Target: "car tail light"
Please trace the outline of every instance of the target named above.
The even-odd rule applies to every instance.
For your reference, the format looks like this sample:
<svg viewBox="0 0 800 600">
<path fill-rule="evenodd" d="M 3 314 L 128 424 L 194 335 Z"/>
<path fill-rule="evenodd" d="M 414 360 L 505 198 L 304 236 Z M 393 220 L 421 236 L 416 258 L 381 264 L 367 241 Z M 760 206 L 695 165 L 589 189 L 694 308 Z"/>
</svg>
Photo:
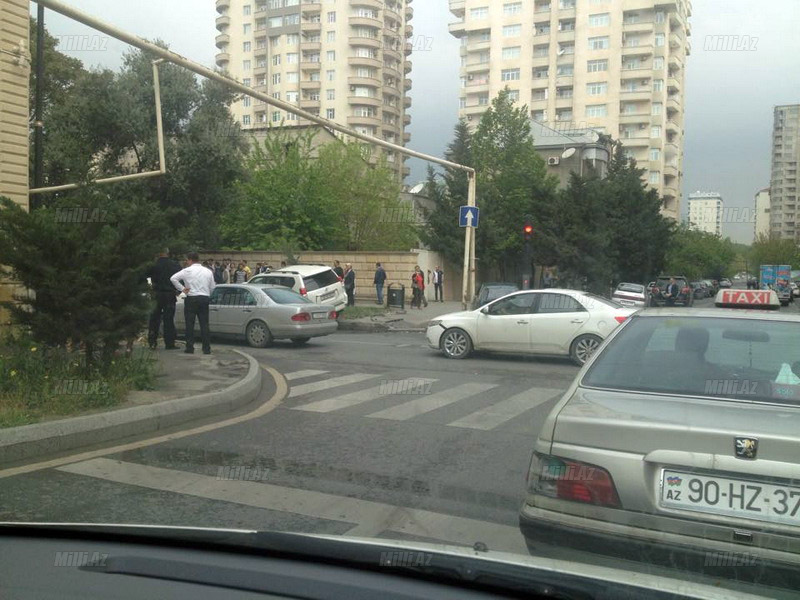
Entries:
<svg viewBox="0 0 800 600">
<path fill-rule="evenodd" d="M 311 319 L 311 315 L 308 313 L 300 313 L 293 315 L 291 318 L 292 321 L 300 322 L 304 322 L 312 320 Z"/>
<path fill-rule="evenodd" d="M 616 508 L 620 508 L 621 504 L 612 477 L 608 471 L 598 466 L 538 453 L 534 453 L 527 479 L 529 493 L 536 494 L 558 499 Z"/>
<path fill-rule="evenodd" d="M 307 291 L 305 287 L 301 287 L 299 291 L 300 294 L 304 296 L 308 295 L 307 294 Z"/>
<path fill-rule="evenodd" d="M 657 286 L 653 286 L 655 287 L 652 287 L 650 291 L 651 291 L 652 294 L 656 294 L 660 292 L 660 288 L 657 287 Z"/>
<path fill-rule="evenodd" d="M 338 275 L 337 274 L 337 278 L 339 282 L 343 282 L 343 277 Z"/>
<path fill-rule="evenodd" d="M 688 286 L 683 288 L 682 293 L 688 293 L 690 292 L 690 288 Z"/>
<path fill-rule="evenodd" d="M 621 324 L 622 323 L 629 318 L 628 316 L 616 315 L 614 318 L 616 322 L 620 323 Z"/>
<path fill-rule="evenodd" d="M 338 315 L 336 311 L 331 311 L 328 316 L 328 319 L 332 319 L 333 320 L 337 319 Z"/>
</svg>

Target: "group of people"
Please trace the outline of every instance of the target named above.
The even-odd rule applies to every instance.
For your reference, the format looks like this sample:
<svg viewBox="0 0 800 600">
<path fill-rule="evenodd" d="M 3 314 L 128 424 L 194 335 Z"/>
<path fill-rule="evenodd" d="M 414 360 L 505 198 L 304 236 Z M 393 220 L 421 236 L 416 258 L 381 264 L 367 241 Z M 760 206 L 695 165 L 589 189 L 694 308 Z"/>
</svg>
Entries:
<svg viewBox="0 0 800 600">
<path fill-rule="evenodd" d="M 272 272 L 273 266 L 265 263 L 258 262 L 254 269 L 248 265 L 247 260 L 242 260 L 236 263 L 231 259 L 224 259 L 221 261 L 208 260 L 201 263 L 201 265 L 211 270 L 214 275 L 215 283 L 221 284 L 226 283 L 246 283 L 255 275 Z M 286 267 L 286 262 L 282 260 L 280 268 Z"/>
<path fill-rule="evenodd" d="M 336 260 L 332 269 L 342 281 L 347 295 L 347 306 L 355 306 L 355 295 L 356 273 L 351 263 L 347 263 L 342 267 L 340 261 Z M 420 309 L 429 304 L 425 295 L 426 277 L 420 266 L 416 265 L 411 278 L 411 285 L 412 293 L 411 308 L 416 307 Z M 384 292 L 387 279 L 387 274 L 381 263 L 376 262 L 373 280 L 376 293 L 376 304 L 384 305 Z M 443 302 L 444 271 L 437 265 L 433 271 L 428 270 L 427 283 L 433 285 L 435 294 L 435 301 Z"/>
</svg>

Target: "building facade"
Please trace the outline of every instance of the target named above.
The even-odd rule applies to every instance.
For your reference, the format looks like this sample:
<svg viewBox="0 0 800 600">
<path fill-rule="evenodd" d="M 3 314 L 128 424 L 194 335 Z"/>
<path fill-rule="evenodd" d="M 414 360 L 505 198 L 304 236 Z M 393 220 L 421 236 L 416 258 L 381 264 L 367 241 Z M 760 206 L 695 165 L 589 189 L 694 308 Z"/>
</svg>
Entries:
<svg viewBox="0 0 800 600">
<path fill-rule="evenodd" d="M 761 236 L 770 236 L 770 188 L 761 189 L 755 196 L 754 209 L 754 241 L 758 240 Z"/>
<path fill-rule="evenodd" d="M 29 0 L 0 0 L 0 108 L 0 185 L 0 196 L 7 197 L 28 209 L 29 131 L 29 78 L 31 62 L 29 36 Z M 8 301 L 13 297 L 14 287 L 8 282 L 0 280 L 0 301 Z M 7 325 L 8 315 L 0 308 L 0 326 Z"/>
<path fill-rule="evenodd" d="M 720 194 L 713 192 L 702 192 L 698 191 L 688 195 L 688 223 L 691 228 L 721 236 L 722 230 L 723 201 Z"/>
<path fill-rule="evenodd" d="M 559 187 L 566 188 L 572 173 L 588 174 L 591 169 L 602 178 L 606 178 L 611 151 L 608 146 L 604 145 L 598 133 L 592 129 L 558 130 L 553 129 L 542 123 L 534 121 L 531 128 L 537 153 L 541 155 L 547 164 L 548 173 L 555 175 L 559 180 Z"/>
<path fill-rule="evenodd" d="M 216 64 L 240 82 L 311 113 L 347 125 L 360 132 L 403 146 L 411 138 L 404 130 L 410 123 L 411 45 L 413 8 L 408 0 L 216 0 L 218 29 Z M 233 115 L 243 128 L 311 123 L 253 98 L 245 97 L 232 106 Z M 408 175 L 404 156 L 385 150 L 388 161 L 403 175 Z"/>
<path fill-rule="evenodd" d="M 461 93 L 459 114 L 474 125 L 493 98 L 506 86 L 520 103 L 529 106 L 532 118 L 555 129 L 591 128 L 622 140 L 628 155 L 635 158 L 639 166 L 646 169 L 646 182 L 665 198 L 664 213 L 677 220 L 680 213 L 680 193 L 682 172 L 685 70 L 689 50 L 691 1 L 685 0 L 450 0 L 450 11 L 461 20 L 449 25 L 451 34 L 461 39 Z"/>
<path fill-rule="evenodd" d="M 770 226 L 772 235 L 800 242 L 800 222 L 798 212 L 798 165 L 800 165 L 800 104 L 776 106 L 774 112 L 771 179 L 770 188 Z"/>
</svg>

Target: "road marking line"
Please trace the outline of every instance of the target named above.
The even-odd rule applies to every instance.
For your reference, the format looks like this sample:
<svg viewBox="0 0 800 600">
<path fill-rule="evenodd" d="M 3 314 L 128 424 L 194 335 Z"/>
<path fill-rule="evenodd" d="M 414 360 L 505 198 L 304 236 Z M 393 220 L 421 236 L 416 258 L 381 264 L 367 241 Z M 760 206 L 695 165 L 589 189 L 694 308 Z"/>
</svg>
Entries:
<svg viewBox="0 0 800 600">
<path fill-rule="evenodd" d="M 564 390 L 541 388 L 532 388 L 470 414 L 448 424 L 450 426 L 486 430 L 490 430 L 552 399 L 559 394 L 563 394 Z"/>
<path fill-rule="evenodd" d="M 367 415 L 366 417 L 396 420 L 406 420 L 418 416 L 491 389 L 498 386 L 494 384 L 478 383 L 467 383 L 427 396 L 415 399 L 399 405 Z"/>
<path fill-rule="evenodd" d="M 223 480 L 211 476 L 103 458 L 95 458 L 84 462 L 58 467 L 59 471 L 112 482 L 214 500 L 328 520 L 354 523 L 346 535 L 376 535 L 384 531 L 393 531 L 471 546 L 477 541 L 485 542 L 491 549 L 528 554 L 518 528 L 418 509 L 400 507 L 378 502 L 256 482 Z"/>
<path fill-rule="evenodd" d="M 396 394 L 389 393 L 390 389 L 396 386 L 402 390 L 407 390 L 416 386 L 424 386 L 438 380 L 434 379 L 412 378 L 399 380 L 391 380 L 391 386 L 384 384 L 375 387 L 346 394 L 314 402 L 300 406 L 293 407 L 293 410 L 298 410 L 325 413 L 350 407 L 383 397 L 388 397 Z"/>
<path fill-rule="evenodd" d="M 274 380 L 276 384 L 276 391 L 270 399 L 251 412 L 214 423 L 130 443 L 89 451 L 31 464 L 0 470 L 0 479 L 68 464 L 122 452 L 128 451 L 204 433 L 264 416 L 276 408 L 286 397 L 288 387 L 283 376 L 275 369 L 261 365 L 262 369 L 266 371 Z"/>
<path fill-rule="evenodd" d="M 374 374 L 356 373 L 348 375 L 332 378 L 326 380 L 294 386 L 291 387 L 288 398 L 292 398 L 335 387 L 338 387 L 355 383 L 378 377 L 379 375 Z"/>
<path fill-rule="evenodd" d="M 285 380 L 291 381 L 304 378 L 320 375 L 327 373 L 329 371 L 317 370 L 302 370 L 295 372 L 284 374 Z"/>
</svg>

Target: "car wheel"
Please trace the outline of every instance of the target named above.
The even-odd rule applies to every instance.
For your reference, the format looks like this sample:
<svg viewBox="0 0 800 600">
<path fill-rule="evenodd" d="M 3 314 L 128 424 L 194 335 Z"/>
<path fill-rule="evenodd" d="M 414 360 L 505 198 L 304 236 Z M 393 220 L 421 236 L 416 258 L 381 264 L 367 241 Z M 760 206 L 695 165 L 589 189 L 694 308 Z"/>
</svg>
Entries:
<svg viewBox="0 0 800 600">
<path fill-rule="evenodd" d="M 246 329 L 246 338 L 249 345 L 256 348 L 264 348 L 270 346 L 273 340 L 270 330 L 264 322 L 259 320 L 254 320 L 249 323 Z"/>
<path fill-rule="evenodd" d="M 311 338 L 305 337 L 301 337 L 299 338 L 291 338 L 291 342 L 295 345 L 303 345 L 307 343 L 310 339 Z"/>
<path fill-rule="evenodd" d="M 442 335 L 440 342 L 440 347 L 445 356 L 449 358 L 462 359 L 470 355 L 473 349 L 473 345 L 470 336 L 464 330 L 457 328 L 447 329 Z"/>
<path fill-rule="evenodd" d="M 601 338 L 597 336 L 589 334 L 584 334 L 575 339 L 572 344 L 570 350 L 570 355 L 573 361 L 579 366 L 583 366 L 586 362 L 598 348 L 602 342 Z"/>
</svg>

